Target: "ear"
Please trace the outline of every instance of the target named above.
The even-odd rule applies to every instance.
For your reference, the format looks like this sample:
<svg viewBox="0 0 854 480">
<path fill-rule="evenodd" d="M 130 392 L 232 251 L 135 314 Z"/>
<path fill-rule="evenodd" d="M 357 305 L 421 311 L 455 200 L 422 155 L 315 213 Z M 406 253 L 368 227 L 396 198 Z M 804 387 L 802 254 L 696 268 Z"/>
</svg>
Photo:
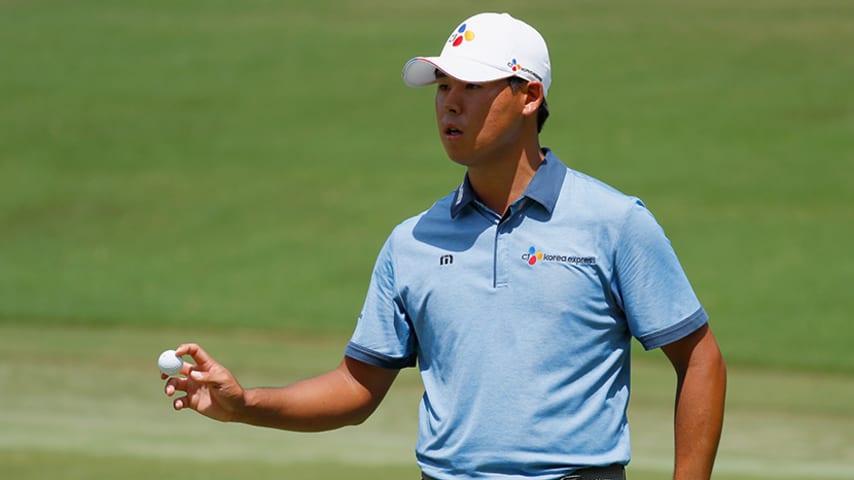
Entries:
<svg viewBox="0 0 854 480">
<path fill-rule="evenodd" d="M 525 104 L 523 108 L 523 115 L 535 115 L 537 112 L 544 99 L 544 89 L 541 82 L 534 81 L 530 81 L 526 83 L 525 96 Z"/>
</svg>

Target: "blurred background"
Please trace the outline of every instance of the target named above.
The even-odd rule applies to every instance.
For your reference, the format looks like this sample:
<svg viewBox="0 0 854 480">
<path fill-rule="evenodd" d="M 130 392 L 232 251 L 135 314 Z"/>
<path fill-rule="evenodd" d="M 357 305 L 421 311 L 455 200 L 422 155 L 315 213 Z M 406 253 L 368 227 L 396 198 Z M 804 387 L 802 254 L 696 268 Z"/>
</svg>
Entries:
<svg viewBox="0 0 854 480">
<path fill-rule="evenodd" d="M 413 453 L 420 382 L 415 372 L 405 372 L 378 413 L 364 426 L 314 436 L 212 423 L 193 414 L 172 412 L 154 363 L 160 351 L 186 341 L 199 341 L 249 386 L 285 384 L 333 368 L 340 359 L 362 303 L 375 256 L 392 227 L 457 187 L 465 171 L 446 159 L 434 128 L 431 88 L 409 90 L 400 80 L 400 67 L 412 56 L 438 53 L 448 33 L 464 18 L 481 11 L 507 11 L 535 26 L 548 40 L 553 67 L 549 120 L 541 137 L 567 164 L 644 200 L 665 228 L 707 312 L 730 367 L 729 409 L 715 479 L 854 478 L 854 331 L 851 327 L 854 217 L 854 5 L 848 0 L 603 1 L 455 2 L 208 0 L 128 2 L 0 0 L 0 464 L 4 478 L 146 478 L 179 472 L 185 478 L 418 478 Z M 673 376 L 662 354 L 636 348 L 631 416 L 634 450 L 630 479 L 668 478 L 671 467 Z"/>
</svg>

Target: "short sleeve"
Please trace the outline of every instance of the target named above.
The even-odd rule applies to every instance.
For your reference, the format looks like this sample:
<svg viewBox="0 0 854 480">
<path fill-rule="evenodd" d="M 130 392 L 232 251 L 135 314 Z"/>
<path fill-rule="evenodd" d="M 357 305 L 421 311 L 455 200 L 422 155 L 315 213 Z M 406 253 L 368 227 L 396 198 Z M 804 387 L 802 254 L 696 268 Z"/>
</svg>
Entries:
<svg viewBox="0 0 854 480">
<path fill-rule="evenodd" d="M 621 300 L 631 332 L 647 350 L 658 348 L 683 338 L 705 324 L 708 319 L 668 239 L 650 211 L 638 200 L 629 210 L 620 231 L 615 252 L 615 293 Z"/>
<path fill-rule="evenodd" d="M 386 242 L 377 258 L 364 304 L 354 332 L 347 347 L 345 355 L 368 364 L 385 368 L 396 369 L 413 366 L 416 364 L 415 335 L 396 288 L 391 238 Z"/>
</svg>

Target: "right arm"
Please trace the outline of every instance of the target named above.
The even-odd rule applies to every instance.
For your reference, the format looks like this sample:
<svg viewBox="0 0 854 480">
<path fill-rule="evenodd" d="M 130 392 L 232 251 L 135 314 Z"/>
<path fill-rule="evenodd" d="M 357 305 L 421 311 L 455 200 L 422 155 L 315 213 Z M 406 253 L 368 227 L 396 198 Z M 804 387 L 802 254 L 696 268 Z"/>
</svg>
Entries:
<svg viewBox="0 0 854 480">
<path fill-rule="evenodd" d="M 180 391 L 187 395 L 174 399 L 173 405 L 176 410 L 189 408 L 213 419 L 295 431 L 323 431 L 361 423 L 371 415 L 384 397 L 399 371 L 377 367 L 346 357 L 336 369 L 286 387 L 272 388 L 244 389 L 229 371 L 210 357 L 202 348 L 195 344 L 183 344 L 176 349 L 177 355 L 191 355 L 196 365 L 185 363 L 181 372 L 184 376 L 170 378 L 165 386 L 166 395 L 171 396 Z"/>
</svg>

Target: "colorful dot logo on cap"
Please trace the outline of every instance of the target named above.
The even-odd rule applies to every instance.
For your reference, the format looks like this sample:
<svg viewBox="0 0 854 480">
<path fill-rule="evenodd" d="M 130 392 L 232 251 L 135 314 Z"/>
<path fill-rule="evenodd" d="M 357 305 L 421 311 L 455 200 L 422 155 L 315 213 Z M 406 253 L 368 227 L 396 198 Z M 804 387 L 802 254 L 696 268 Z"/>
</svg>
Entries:
<svg viewBox="0 0 854 480">
<path fill-rule="evenodd" d="M 449 40 L 449 43 L 452 43 L 452 46 L 457 47 L 461 45 L 465 41 L 471 41 L 476 37 L 473 31 L 467 29 L 467 24 L 464 23 L 454 32 Z"/>
<path fill-rule="evenodd" d="M 519 71 L 522 67 L 520 66 L 515 58 L 513 58 L 511 62 L 508 63 L 508 67 L 512 70 L 511 71 L 515 72 Z"/>
</svg>

